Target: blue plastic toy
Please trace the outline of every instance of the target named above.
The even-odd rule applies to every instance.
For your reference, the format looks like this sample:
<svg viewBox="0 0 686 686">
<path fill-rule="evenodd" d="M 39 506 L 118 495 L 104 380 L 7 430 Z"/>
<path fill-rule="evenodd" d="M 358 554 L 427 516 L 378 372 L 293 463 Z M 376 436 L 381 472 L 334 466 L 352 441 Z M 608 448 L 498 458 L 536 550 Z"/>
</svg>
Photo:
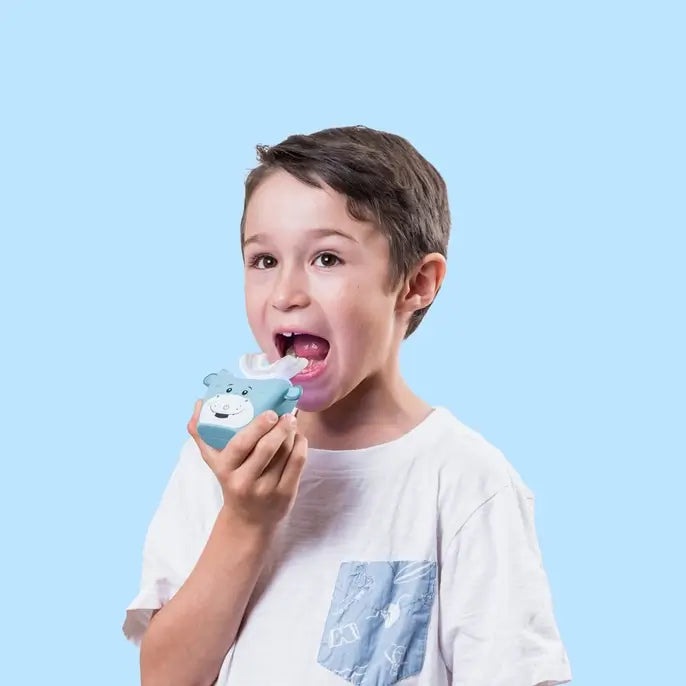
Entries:
<svg viewBox="0 0 686 686">
<path fill-rule="evenodd" d="M 251 422 L 254 417 L 268 410 L 273 410 L 280 416 L 294 410 L 297 402 L 302 394 L 302 387 L 291 383 L 287 378 L 240 378 L 223 369 L 216 373 L 208 374 L 202 382 L 208 387 L 198 421 L 198 433 L 205 443 L 219 450 L 223 449 L 236 432 Z"/>
</svg>

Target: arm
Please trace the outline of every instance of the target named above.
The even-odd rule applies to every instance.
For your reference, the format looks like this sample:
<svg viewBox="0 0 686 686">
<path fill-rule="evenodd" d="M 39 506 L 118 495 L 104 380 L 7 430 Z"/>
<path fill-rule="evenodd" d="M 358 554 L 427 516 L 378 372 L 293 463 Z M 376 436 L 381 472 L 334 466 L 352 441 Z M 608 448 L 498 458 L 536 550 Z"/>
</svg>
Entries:
<svg viewBox="0 0 686 686">
<path fill-rule="evenodd" d="M 296 418 L 286 415 L 279 420 L 275 413 L 268 413 L 257 418 L 234 436 L 223 450 L 216 450 L 203 443 L 197 432 L 197 423 L 202 401 L 198 401 L 188 429 L 222 489 L 223 503 L 216 517 L 211 533 L 192 570 L 183 575 L 168 562 L 172 551 L 180 546 L 178 538 L 185 526 L 178 517 L 181 511 L 169 498 L 165 511 L 174 513 L 175 526 L 164 526 L 164 516 L 157 517 L 157 525 L 150 536 L 149 559 L 155 580 L 185 578 L 185 582 L 174 584 L 179 590 L 168 599 L 150 621 L 141 641 L 141 686 L 208 686 L 216 681 L 223 660 L 234 642 L 278 523 L 290 510 L 294 502 L 307 451 L 307 440 L 295 432 Z M 187 500 L 197 509 L 200 495 L 187 495 Z M 186 540 L 193 541 L 194 537 L 186 533 Z"/>
<path fill-rule="evenodd" d="M 243 524 L 223 507 L 219 513 L 205 548 L 191 574 L 176 594 L 152 619 L 141 644 L 141 686 L 209 686 L 216 679 L 223 660 L 235 639 L 249 599 L 261 570 L 265 552 L 272 537 L 265 528 Z"/>
</svg>

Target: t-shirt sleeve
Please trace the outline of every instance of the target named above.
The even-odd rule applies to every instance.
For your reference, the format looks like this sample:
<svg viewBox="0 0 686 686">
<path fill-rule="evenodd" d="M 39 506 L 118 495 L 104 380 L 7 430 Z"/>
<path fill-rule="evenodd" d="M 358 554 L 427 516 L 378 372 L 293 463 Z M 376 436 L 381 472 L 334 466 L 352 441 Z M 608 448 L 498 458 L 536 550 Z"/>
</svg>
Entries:
<svg viewBox="0 0 686 686">
<path fill-rule="evenodd" d="M 127 639 L 139 646 L 155 609 L 159 609 L 174 596 L 190 574 L 204 548 L 221 505 L 221 490 L 214 475 L 204 461 L 194 441 L 190 438 L 184 445 L 148 528 L 143 548 L 141 579 L 138 593 L 128 607 L 122 629 Z"/>
<path fill-rule="evenodd" d="M 450 541 L 442 560 L 439 593 L 440 647 L 447 667 L 452 673 L 452 686 L 553 686 L 571 681 L 571 669 L 555 620 L 549 583 L 543 565 L 534 523 L 534 496 L 524 485 L 512 480 L 475 510 Z"/>
</svg>

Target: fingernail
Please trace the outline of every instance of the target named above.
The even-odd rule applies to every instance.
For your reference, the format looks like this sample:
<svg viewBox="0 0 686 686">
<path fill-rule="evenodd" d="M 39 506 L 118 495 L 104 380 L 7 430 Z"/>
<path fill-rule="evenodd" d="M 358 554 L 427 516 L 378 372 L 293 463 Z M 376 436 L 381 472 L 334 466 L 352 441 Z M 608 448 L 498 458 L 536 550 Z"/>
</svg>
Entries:
<svg viewBox="0 0 686 686">
<path fill-rule="evenodd" d="M 276 412 L 269 410 L 266 414 L 267 421 L 270 423 L 274 423 L 278 420 L 278 416 Z"/>
</svg>

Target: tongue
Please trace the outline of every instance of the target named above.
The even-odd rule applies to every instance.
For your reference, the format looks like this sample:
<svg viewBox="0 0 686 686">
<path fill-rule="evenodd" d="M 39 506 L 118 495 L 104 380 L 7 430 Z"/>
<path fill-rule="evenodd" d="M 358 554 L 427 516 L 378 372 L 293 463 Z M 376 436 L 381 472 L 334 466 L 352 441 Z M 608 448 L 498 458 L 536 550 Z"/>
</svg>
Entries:
<svg viewBox="0 0 686 686">
<path fill-rule="evenodd" d="M 323 360 L 329 352 L 329 343 L 324 339 L 317 336 L 306 334 L 299 334 L 294 336 L 293 348 L 296 355 L 311 360 Z"/>
</svg>

